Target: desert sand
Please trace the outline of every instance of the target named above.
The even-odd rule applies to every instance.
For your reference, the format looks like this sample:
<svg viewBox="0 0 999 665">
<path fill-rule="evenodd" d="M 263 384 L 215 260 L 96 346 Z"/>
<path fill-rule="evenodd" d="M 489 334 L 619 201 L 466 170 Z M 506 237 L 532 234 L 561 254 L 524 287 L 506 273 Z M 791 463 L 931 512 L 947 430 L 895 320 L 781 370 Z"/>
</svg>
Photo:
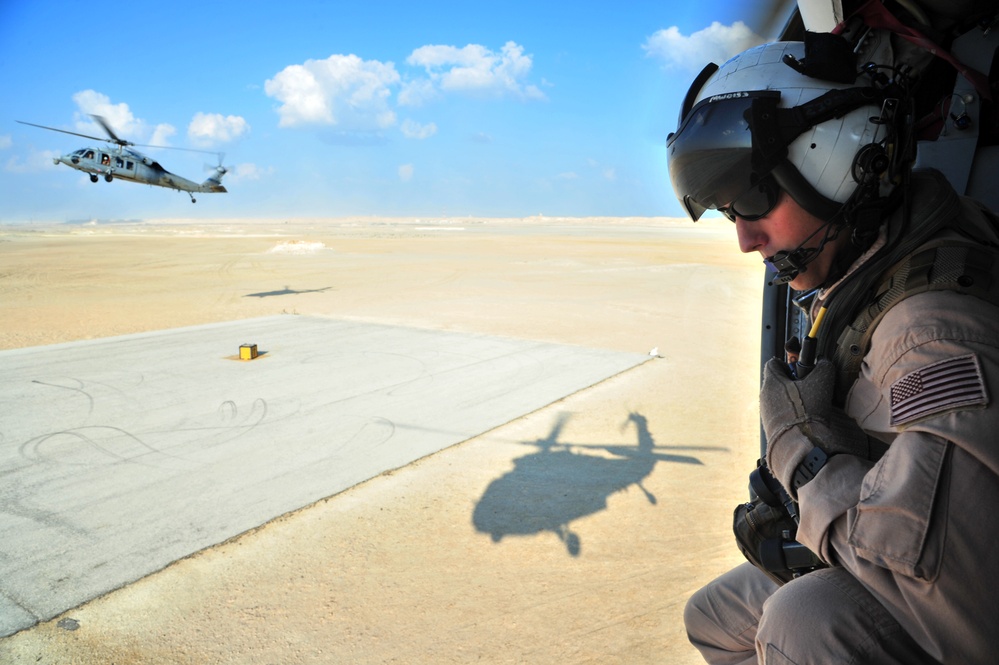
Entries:
<svg viewBox="0 0 999 665">
<path fill-rule="evenodd" d="M 0 227 L 0 349 L 12 349 L 285 313 L 294 313 L 654 354 L 655 359 L 481 435 L 328 498 L 168 566 L 159 572 L 0 641 L 0 663 L 698 663 L 682 629 L 683 605 L 691 592 L 742 559 L 729 534 L 732 508 L 746 497 L 746 478 L 758 455 L 759 300 L 763 277 L 759 257 L 739 255 L 728 222 L 692 224 L 670 219 L 530 219 L 183 220 Z M 642 482 L 607 496 L 605 506 L 565 525 L 562 537 L 548 530 L 495 540 L 473 528 L 472 513 L 486 489 L 557 431 L 559 447 L 579 455 L 610 455 L 609 449 L 639 445 L 635 416 L 641 417 L 661 459 Z M 572 484 L 572 478 L 557 474 L 530 482 Z"/>
</svg>

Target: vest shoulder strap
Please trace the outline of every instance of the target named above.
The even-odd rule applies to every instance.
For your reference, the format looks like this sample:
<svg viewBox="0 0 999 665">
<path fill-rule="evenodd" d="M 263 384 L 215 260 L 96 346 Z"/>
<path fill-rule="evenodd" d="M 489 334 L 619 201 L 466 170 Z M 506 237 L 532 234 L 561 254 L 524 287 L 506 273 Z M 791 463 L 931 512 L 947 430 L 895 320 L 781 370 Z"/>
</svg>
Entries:
<svg viewBox="0 0 999 665">
<path fill-rule="evenodd" d="M 843 404 L 848 391 L 858 376 L 863 359 L 869 349 L 872 337 L 879 323 L 892 308 L 905 299 L 917 294 L 932 291 L 948 290 L 975 297 L 999 306 L 999 261 L 995 250 L 974 241 L 951 238 L 928 243 L 890 268 L 875 291 L 873 299 L 840 334 L 832 357 L 838 369 L 836 399 Z"/>
</svg>

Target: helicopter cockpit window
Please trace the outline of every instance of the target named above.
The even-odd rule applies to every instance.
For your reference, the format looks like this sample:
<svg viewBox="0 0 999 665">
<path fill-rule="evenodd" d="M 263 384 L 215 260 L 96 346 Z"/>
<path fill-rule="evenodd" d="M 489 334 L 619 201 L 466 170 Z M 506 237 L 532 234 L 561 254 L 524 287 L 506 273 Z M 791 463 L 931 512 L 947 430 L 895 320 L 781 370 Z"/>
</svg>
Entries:
<svg viewBox="0 0 999 665">
<path fill-rule="evenodd" d="M 87 159 L 93 159 L 95 158 L 95 154 L 93 150 L 88 150 L 84 156 Z"/>
<path fill-rule="evenodd" d="M 79 156 L 83 156 L 83 154 L 87 151 L 84 149 L 78 149 L 72 154 Z"/>
</svg>

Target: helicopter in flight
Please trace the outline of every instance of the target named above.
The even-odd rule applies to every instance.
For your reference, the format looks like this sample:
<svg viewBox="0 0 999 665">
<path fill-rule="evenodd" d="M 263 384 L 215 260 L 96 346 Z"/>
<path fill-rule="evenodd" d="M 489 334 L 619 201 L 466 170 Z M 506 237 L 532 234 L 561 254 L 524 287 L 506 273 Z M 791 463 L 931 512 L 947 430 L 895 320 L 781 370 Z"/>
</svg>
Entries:
<svg viewBox="0 0 999 665">
<path fill-rule="evenodd" d="M 107 183 L 117 178 L 128 181 L 173 189 L 189 193 L 192 203 L 196 202 L 194 193 L 227 193 L 220 180 L 229 170 L 221 164 L 223 154 L 208 151 L 163 146 L 141 145 L 119 138 L 104 118 L 98 115 L 90 115 L 107 133 L 108 139 L 22 121 L 16 121 L 23 124 L 113 144 L 116 148 L 82 148 L 53 159 L 54 164 L 64 164 L 72 168 L 89 174 L 91 181 L 96 183 L 102 176 Z M 131 148 L 136 147 L 166 148 L 219 155 L 219 162 L 212 175 L 200 184 L 167 171 L 154 159 Z"/>
</svg>

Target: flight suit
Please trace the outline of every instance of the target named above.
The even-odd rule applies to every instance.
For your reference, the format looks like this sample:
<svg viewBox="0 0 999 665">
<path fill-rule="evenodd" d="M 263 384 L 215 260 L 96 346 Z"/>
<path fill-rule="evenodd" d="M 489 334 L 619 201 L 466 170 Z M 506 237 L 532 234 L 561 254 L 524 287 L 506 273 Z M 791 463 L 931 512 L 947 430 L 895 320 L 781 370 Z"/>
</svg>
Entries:
<svg viewBox="0 0 999 665">
<path fill-rule="evenodd" d="M 800 522 L 796 538 L 831 565 L 779 586 L 747 562 L 692 595 L 684 614 L 689 637 L 709 663 L 993 663 L 999 653 L 999 592 L 999 549 L 994 542 L 999 526 L 999 407 L 994 403 L 999 386 L 999 307 L 971 296 L 943 290 L 916 294 L 895 304 L 879 322 L 858 376 L 846 396 L 845 410 L 868 435 L 890 445 L 877 463 L 846 454 L 833 456 L 814 478 L 798 490 Z"/>
</svg>

